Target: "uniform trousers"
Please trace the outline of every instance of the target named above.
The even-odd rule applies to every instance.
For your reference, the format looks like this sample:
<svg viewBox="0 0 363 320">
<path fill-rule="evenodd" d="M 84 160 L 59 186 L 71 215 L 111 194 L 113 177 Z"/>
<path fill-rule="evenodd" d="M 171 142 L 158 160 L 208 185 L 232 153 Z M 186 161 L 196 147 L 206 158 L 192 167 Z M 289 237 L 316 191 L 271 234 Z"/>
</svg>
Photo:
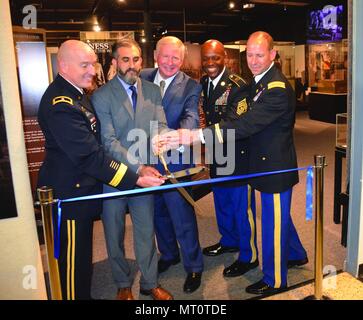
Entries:
<svg viewBox="0 0 363 320">
<path fill-rule="evenodd" d="M 212 190 L 213 190 L 215 209 L 218 228 L 221 235 L 220 244 L 227 247 L 239 247 L 240 251 L 238 260 L 245 262 L 254 262 L 257 258 L 258 254 L 256 242 L 255 213 L 255 199 L 254 192 L 249 185 L 243 185 L 241 186 L 226 187 L 224 186 L 213 186 Z"/>
<path fill-rule="evenodd" d="M 276 288 L 287 286 L 287 268 L 288 260 L 298 260 L 307 258 L 307 254 L 302 245 L 292 220 L 290 212 L 292 193 L 292 188 L 280 193 L 261 193 L 262 218 L 261 222 L 262 228 L 262 243 L 263 275 L 264 273 L 263 281 L 270 286 Z"/>
<path fill-rule="evenodd" d="M 62 217 L 60 233 L 60 252 L 58 262 L 63 300 L 86 300 L 91 299 L 92 261 L 93 224 L 95 216 L 95 208 L 101 209 L 100 201 L 80 201 L 78 202 L 62 204 Z M 55 229 L 57 224 L 56 213 L 57 211 L 55 207 L 53 210 L 53 222 Z"/>
</svg>

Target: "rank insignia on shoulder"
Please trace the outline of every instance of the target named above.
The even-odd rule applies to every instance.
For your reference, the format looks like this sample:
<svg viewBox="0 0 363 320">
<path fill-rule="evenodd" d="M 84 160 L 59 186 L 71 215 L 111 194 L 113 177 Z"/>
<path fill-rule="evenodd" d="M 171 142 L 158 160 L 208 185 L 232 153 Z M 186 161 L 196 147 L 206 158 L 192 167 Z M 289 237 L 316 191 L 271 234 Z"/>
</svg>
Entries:
<svg viewBox="0 0 363 320">
<path fill-rule="evenodd" d="M 73 101 L 70 97 L 66 96 L 58 96 L 56 97 L 52 100 L 52 102 L 53 106 L 59 103 L 66 103 L 72 105 L 73 105 Z"/>
<path fill-rule="evenodd" d="M 229 79 L 233 82 L 239 87 L 243 85 L 246 85 L 246 81 L 241 77 L 236 74 L 231 74 L 230 76 L 229 74 Z"/>
<path fill-rule="evenodd" d="M 268 90 L 274 88 L 281 88 L 285 89 L 286 87 L 286 86 L 285 82 L 279 81 L 275 81 L 268 83 Z"/>
<path fill-rule="evenodd" d="M 244 99 L 239 102 L 238 102 L 237 106 L 237 110 L 236 112 L 238 116 L 239 116 L 246 112 L 248 108 L 247 101 L 245 97 Z"/>
</svg>

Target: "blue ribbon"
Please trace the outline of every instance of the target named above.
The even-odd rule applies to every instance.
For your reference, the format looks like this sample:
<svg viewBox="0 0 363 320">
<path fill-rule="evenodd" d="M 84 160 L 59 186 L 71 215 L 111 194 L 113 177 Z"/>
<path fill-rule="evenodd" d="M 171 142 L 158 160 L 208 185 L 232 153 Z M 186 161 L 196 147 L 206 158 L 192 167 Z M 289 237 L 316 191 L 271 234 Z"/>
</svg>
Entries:
<svg viewBox="0 0 363 320">
<path fill-rule="evenodd" d="M 61 205 L 63 201 L 62 200 L 58 200 L 57 207 L 57 228 L 55 233 L 54 231 L 54 256 L 57 260 L 59 258 L 60 252 L 60 234 L 61 220 L 62 212 Z"/>
<path fill-rule="evenodd" d="M 307 170 L 306 204 L 306 220 L 312 220 L 312 189 L 313 167 L 309 166 L 305 167 L 289 169 L 251 174 L 217 178 L 194 181 L 183 182 L 181 183 L 164 185 L 155 187 L 141 188 L 95 195 L 71 198 L 62 200 L 58 200 L 58 208 L 57 231 L 54 237 L 54 257 L 58 260 L 60 249 L 60 238 L 61 216 L 62 215 L 61 208 L 61 204 L 71 202 L 118 197 L 122 197 L 156 191 L 163 191 L 172 189 L 189 187 L 199 185 L 219 183 L 252 178 L 275 174 L 286 173 L 294 171 Z"/>
<path fill-rule="evenodd" d="M 311 166 L 307 168 L 306 183 L 306 221 L 308 221 L 312 220 L 313 212 L 313 167 Z"/>
</svg>

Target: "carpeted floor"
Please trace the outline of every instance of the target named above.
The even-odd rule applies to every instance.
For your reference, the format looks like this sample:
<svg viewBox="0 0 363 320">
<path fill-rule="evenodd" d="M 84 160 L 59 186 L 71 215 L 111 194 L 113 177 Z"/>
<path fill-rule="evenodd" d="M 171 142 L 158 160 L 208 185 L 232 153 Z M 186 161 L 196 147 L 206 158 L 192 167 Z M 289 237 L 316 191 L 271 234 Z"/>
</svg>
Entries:
<svg viewBox="0 0 363 320">
<path fill-rule="evenodd" d="M 335 270 L 343 270 L 345 255 L 345 248 L 340 245 L 341 225 L 334 224 L 333 216 L 334 157 L 335 135 L 335 125 L 312 120 L 309 119 L 306 112 L 298 112 L 295 130 L 295 139 L 298 155 L 299 166 L 303 167 L 313 163 L 314 154 L 325 155 L 328 166 L 325 171 L 324 212 L 324 265 L 328 273 Z M 184 294 L 182 289 L 186 274 L 181 263 L 172 267 L 166 272 L 160 275 L 160 284 L 171 292 L 177 300 L 214 300 L 224 299 L 241 300 L 255 297 L 246 293 L 243 288 L 261 279 L 262 274 L 259 268 L 254 269 L 243 276 L 235 278 L 224 278 L 222 274 L 223 269 L 235 261 L 237 254 L 225 254 L 218 257 L 204 257 L 205 267 L 201 287 L 195 292 L 191 294 Z M 301 268 L 297 268 L 289 270 L 289 285 L 296 285 L 313 278 L 314 250 L 314 221 L 305 222 L 305 172 L 300 172 L 300 182 L 294 189 L 292 211 L 293 218 L 303 244 L 307 250 L 310 261 L 307 265 Z M 95 299 L 114 299 L 116 292 L 116 287 L 113 282 L 109 264 L 107 258 L 102 225 L 100 221 L 95 223 L 94 240 L 94 275 L 92 289 L 92 294 Z M 212 193 L 197 202 L 202 211 L 198 213 L 198 221 L 200 242 L 203 247 L 219 242 L 219 235 L 216 224 L 214 210 Z M 126 253 L 135 275 L 133 290 L 135 298 L 150 299 L 144 296 L 139 296 L 139 282 L 140 273 L 138 272 L 133 251 L 132 226 L 128 216 L 126 236 L 125 241 Z M 257 235 L 260 229 L 259 194 L 257 193 L 258 204 L 257 217 Z M 258 237 L 258 247 L 261 247 L 260 237 Z"/>
</svg>

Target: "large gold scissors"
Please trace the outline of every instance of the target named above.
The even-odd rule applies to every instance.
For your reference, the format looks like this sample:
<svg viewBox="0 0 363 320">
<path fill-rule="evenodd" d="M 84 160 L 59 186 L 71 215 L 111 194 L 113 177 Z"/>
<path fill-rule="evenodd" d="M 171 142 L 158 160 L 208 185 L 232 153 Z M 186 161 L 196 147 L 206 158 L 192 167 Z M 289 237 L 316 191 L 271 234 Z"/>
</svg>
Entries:
<svg viewBox="0 0 363 320">
<path fill-rule="evenodd" d="M 173 174 L 169 169 L 166 163 L 164 156 L 161 154 L 159 154 L 159 157 L 162 164 L 164 168 L 166 175 L 166 176 L 170 181 L 170 182 L 174 184 L 178 184 L 179 183 L 178 181 Z M 196 210 L 198 207 L 194 200 L 188 192 L 182 187 L 178 187 L 177 189 L 180 193 L 190 205 L 192 205 Z"/>
</svg>

